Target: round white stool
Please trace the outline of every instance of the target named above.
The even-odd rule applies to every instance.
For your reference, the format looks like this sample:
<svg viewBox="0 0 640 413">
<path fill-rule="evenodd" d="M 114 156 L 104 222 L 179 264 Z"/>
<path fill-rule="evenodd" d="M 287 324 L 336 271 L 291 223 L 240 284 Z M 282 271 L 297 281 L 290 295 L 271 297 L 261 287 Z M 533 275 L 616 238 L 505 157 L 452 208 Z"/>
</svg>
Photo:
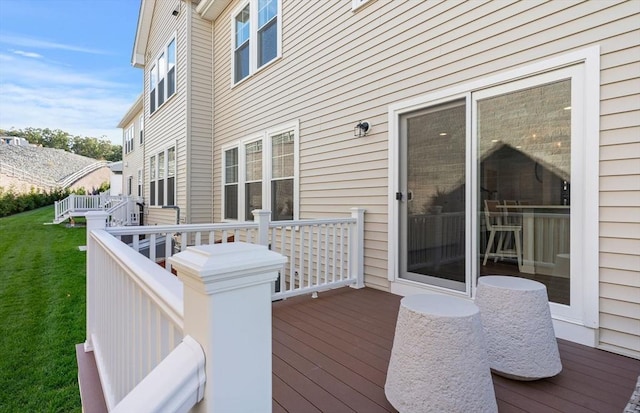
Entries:
<svg viewBox="0 0 640 413">
<path fill-rule="evenodd" d="M 385 393 L 390 403 L 401 412 L 497 412 L 497 407 L 478 307 L 472 303 L 459 298 L 430 294 L 407 296 L 401 300 L 394 340 L 385 386 Z"/>
<path fill-rule="evenodd" d="M 476 302 L 479 308 L 486 341 L 491 369 L 496 373 L 509 378 L 520 380 L 534 380 L 557 375 L 562 369 L 560 357 L 552 323 L 546 288 L 544 284 L 531 280 L 510 276 L 483 276 L 478 279 Z"/>
</svg>

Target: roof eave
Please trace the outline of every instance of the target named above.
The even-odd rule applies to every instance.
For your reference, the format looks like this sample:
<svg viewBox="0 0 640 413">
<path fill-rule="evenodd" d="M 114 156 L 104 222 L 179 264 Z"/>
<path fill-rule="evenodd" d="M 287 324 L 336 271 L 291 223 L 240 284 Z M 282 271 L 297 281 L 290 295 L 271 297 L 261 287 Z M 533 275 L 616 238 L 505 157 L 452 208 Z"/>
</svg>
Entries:
<svg viewBox="0 0 640 413">
<path fill-rule="evenodd" d="M 145 62 L 146 49 L 150 30 L 154 5 L 154 0 L 141 0 L 135 39 L 132 54 L 132 66 L 139 68 L 144 68 Z"/>
<path fill-rule="evenodd" d="M 202 18 L 210 21 L 214 21 L 231 2 L 231 0 L 201 0 L 196 8 L 196 12 L 199 13 Z"/>
</svg>

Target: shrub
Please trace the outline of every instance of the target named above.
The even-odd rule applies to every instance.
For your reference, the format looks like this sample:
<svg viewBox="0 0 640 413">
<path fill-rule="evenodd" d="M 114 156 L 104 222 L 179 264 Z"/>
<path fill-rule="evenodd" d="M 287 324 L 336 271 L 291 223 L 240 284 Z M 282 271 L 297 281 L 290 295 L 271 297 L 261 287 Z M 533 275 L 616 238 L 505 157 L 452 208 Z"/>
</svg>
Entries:
<svg viewBox="0 0 640 413">
<path fill-rule="evenodd" d="M 3 217 L 22 212 L 35 209 L 44 206 L 52 204 L 56 201 L 64 199 L 72 193 L 69 189 L 56 188 L 49 191 L 36 190 L 33 186 L 29 192 L 20 194 L 16 192 L 13 187 L 6 189 L 0 186 L 0 217 Z M 82 191 L 74 191 L 73 193 L 79 194 Z"/>
</svg>

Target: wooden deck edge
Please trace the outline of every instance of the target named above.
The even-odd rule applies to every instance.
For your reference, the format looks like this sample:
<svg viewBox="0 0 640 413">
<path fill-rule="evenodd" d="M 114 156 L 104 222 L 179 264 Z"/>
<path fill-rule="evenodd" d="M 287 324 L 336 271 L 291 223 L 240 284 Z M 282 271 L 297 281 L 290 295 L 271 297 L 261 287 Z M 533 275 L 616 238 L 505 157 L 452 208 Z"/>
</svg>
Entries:
<svg viewBox="0 0 640 413">
<path fill-rule="evenodd" d="M 76 354 L 78 369 L 78 379 L 83 413 L 99 413 L 108 412 L 102 389 L 97 367 L 93 352 L 85 352 L 83 343 L 76 345 Z"/>
</svg>

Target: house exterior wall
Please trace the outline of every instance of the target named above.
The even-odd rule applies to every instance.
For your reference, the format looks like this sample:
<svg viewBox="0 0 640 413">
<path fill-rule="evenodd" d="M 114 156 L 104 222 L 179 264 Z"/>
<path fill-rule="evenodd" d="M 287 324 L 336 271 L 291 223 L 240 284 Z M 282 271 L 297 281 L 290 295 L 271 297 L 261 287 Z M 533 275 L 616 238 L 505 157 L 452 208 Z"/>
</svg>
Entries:
<svg viewBox="0 0 640 413">
<path fill-rule="evenodd" d="M 187 104 L 187 20 L 188 12 L 181 12 L 175 17 L 172 13 L 176 6 L 177 2 L 161 1 L 156 1 L 152 16 L 149 37 L 146 49 L 144 73 L 144 91 L 143 95 L 145 119 L 145 189 L 145 220 L 147 224 L 176 224 L 176 211 L 149 205 L 150 189 L 150 157 L 172 146 L 176 146 L 176 203 L 182 210 L 186 209 L 188 187 L 187 182 L 187 119 L 186 114 Z M 176 92 L 150 115 L 150 70 L 153 63 L 174 36 L 176 40 Z"/>
<path fill-rule="evenodd" d="M 188 207 L 188 218 L 190 223 L 209 223 L 214 221 L 213 212 L 212 176 L 214 164 L 212 151 L 213 103 L 213 63 L 212 26 L 210 22 L 201 18 L 199 14 L 195 12 L 195 5 L 189 9 L 190 25 L 187 30 L 189 39 L 188 65 L 189 77 L 186 81 L 189 85 L 188 94 L 188 149 L 189 153 L 187 171 L 189 177 L 187 181 L 189 198 Z"/>
<path fill-rule="evenodd" d="M 132 177 L 132 182 L 131 193 L 134 197 L 138 195 L 137 190 L 139 182 L 138 177 L 138 171 L 144 168 L 144 143 L 140 143 L 141 128 L 144 122 L 141 123 L 141 116 L 143 115 L 142 96 L 132 106 L 119 125 L 123 131 L 123 140 L 122 144 L 123 150 L 123 168 L 120 177 L 122 181 L 121 188 L 122 193 L 126 194 L 128 176 Z M 133 149 L 127 153 L 126 148 L 126 131 L 133 126 Z M 144 172 L 141 177 L 144 189 Z"/>
<path fill-rule="evenodd" d="M 150 158 L 170 147 L 176 147 L 176 204 L 180 209 L 181 223 L 207 223 L 213 221 L 211 184 L 212 168 L 212 104 L 213 100 L 212 81 L 212 46 L 211 23 L 201 18 L 195 11 L 195 5 L 188 2 L 154 2 L 145 57 L 143 98 L 145 122 L 144 185 L 146 224 L 168 224 L 176 222 L 176 210 L 150 205 Z M 161 52 L 174 36 L 176 41 L 176 93 L 170 97 L 150 114 L 150 70 Z M 177 15 L 172 14 L 177 6 L 179 11 Z"/>
<path fill-rule="evenodd" d="M 389 220 L 388 178 L 389 152 L 388 110 L 390 105 L 595 45 L 600 46 L 600 209 L 600 268 L 588 269 L 599 272 L 600 347 L 640 357 L 640 185 L 640 9 L 637 2 L 433 2 L 371 0 L 354 12 L 350 1 L 310 3 L 284 0 L 282 8 L 282 57 L 233 87 L 231 77 L 231 14 L 242 2 L 233 0 L 213 23 L 214 79 L 215 101 L 213 163 L 221 166 L 222 148 L 281 124 L 299 121 L 300 218 L 317 218 L 344 215 L 350 207 L 366 207 L 365 240 L 365 282 L 372 287 L 389 291 L 387 224 Z M 213 167 L 213 220 L 221 221 L 222 169 Z M 354 138 L 353 127 L 361 120 L 369 121 L 374 127 L 366 137 Z"/>
</svg>

